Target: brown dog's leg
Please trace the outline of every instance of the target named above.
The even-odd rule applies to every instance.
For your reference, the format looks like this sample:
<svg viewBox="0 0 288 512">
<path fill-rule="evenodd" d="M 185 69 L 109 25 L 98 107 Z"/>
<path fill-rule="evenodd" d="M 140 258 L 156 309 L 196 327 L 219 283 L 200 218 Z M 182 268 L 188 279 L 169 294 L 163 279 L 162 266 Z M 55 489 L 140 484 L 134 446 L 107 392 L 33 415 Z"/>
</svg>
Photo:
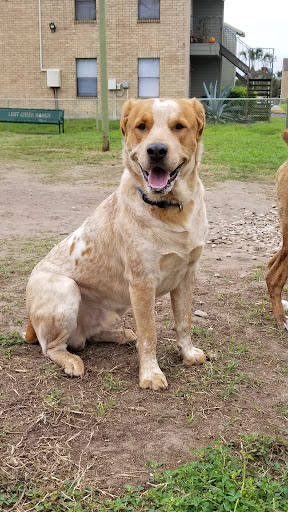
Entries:
<svg viewBox="0 0 288 512">
<path fill-rule="evenodd" d="M 278 257 L 280 252 L 279 250 L 271 259 L 268 263 L 267 265 L 268 269 L 270 269 Z"/>
<path fill-rule="evenodd" d="M 288 276 L 288 254 L 287 249 L 283 248 L 274 256 L 270 262 L 270 265 L 272 260 L 272 264 L 268 273 L 266 277 L 266 281 L 268 289 L 269 294 L 271 299 L 273 312 L 275 319 L 279 328 L 284 328 L 288 329 L 288 320 L 285 315 L 281 300 L 281 296 L 282 290 L 284 286 Z"/>
<path fill-rule="evenodd" d="M 155 306 L 155 286 L 147 280 L 139 280 L 130 285 L 130 296 L 137 333 L 137 346 L 139 357 L 139 367 L 140 387 L 145 388 L 150 388 L 154 390 L 164 389 L 168 387 L 167 381 L 165 376 L 159 367 L 156 356 L 156 345 Z"/>
<path fill-rule="evenodd" d="M 174 315 L 177 344 L 185 365 L 198 365 L 204 363 L 206 359 L 202 350 L 193 346 L 191 338 L 191 304 L 195 274 L 193 270 L 189 270 L 184 278 L 177 287 L 177 288 L 170 292 L 172 307 Z"/>
</svg>

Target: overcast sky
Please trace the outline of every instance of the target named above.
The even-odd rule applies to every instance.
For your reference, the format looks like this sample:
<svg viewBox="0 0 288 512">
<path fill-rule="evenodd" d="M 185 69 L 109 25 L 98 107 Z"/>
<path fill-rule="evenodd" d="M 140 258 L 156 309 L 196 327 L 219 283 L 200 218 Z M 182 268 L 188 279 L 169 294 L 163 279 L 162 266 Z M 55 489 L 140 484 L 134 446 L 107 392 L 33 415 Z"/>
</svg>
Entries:
<svg viewBox="0 0 288 512">
<path fill-rule="evenodd" d="M 241 30 L 246 34 L 243 40 L 249 47 L 274 48 L 277 60 L 274 64 L 274 72 L 278 71 L 282 71 L 283 58 L 288 58 L 288 28 L 287 24 L 288 16 L 288 0 L 274 0 L 270 1 L 266 0 L 225 0 L 224 7 L 224 21 L 229 24 Z"/>
</svg>

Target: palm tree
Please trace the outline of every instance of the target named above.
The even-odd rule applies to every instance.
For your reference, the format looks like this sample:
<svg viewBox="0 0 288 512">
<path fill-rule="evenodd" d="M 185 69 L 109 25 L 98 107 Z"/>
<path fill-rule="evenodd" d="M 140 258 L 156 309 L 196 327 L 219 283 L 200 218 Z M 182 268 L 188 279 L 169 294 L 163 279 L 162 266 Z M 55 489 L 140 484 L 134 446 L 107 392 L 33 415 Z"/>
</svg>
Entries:
<svg viewBox="0 0 288 512">
<path fill-rule="evenodd" d="M 262 65 L 271 68 L 273 63 L 276 59 L 273 53 L 268 52 L 264 54 L 262 60 Z"/>
<path fill-rule="evenodd" d="M 262 48 L 250 48 L 246 51 L 244 50 L 240 52 L 240 56 L 243 56 L 246 62 L 248 62 L 249 67 L 250 69 L 255 71 L 255 69 L 256 63 L 260 61 L 263 57 L 263 52 Z"/>
</svg>

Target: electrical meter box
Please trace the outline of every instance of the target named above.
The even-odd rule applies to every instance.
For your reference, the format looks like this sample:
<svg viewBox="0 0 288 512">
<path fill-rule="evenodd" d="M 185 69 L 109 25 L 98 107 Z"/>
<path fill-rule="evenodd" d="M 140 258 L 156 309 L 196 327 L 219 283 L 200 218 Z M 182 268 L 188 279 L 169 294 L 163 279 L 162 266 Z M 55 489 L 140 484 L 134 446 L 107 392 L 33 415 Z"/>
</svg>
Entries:
<svg viewBox="0 0 288 512">
<path fill-rule="evenodd" d="M 61 87 L 61 70 L 59 69 L 47 69 L 47 87 L 53 87 L 51 88 Z"/>
<path fill-rule="evenodd" d="M 111 78 L 109 79 L 108 80 L 108 90 L 116 90 L 117 88 L 117 82 L 116 78 Z"/>
</svg>

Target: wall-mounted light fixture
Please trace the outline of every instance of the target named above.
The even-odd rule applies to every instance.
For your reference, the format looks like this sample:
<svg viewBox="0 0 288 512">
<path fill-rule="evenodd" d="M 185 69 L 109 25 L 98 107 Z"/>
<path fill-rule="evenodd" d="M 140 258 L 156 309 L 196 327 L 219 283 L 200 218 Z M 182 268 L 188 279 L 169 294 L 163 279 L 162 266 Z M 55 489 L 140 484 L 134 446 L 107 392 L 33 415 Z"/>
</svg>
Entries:
<svg viewBox="0 0 288 512">
<path fill-rule="evenodd" d="M 56 26 L 55 23 L 51 22 L 49 25 L 51 31 L 53 34 L 56 30 Z"/>
</svg>

